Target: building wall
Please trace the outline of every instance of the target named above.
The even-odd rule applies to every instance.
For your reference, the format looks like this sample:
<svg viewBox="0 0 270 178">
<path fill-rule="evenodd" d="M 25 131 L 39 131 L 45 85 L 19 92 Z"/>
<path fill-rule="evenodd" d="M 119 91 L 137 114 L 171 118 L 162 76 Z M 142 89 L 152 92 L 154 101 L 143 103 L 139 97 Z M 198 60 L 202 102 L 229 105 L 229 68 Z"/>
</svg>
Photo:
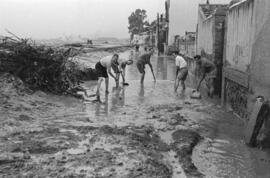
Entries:
<svg viewBox="0 0 270 178">
<path fill-rule="evenodd" d="M 186 41 L 188 42 L 182 41 L 184 42 L 179 42 L 179 48 L 180 52 L 185 53 L 185 55 L 189 56 L 190 57 L 196 56 L 195 55 L 195 41 Z"/>
<path fill-rule="evenodd" d="M 266 0 L 247 0 L 240 4 L 230 8 L 230 9 L 227 15 L 226 42 L 225 51 L 226 51 L 225 58 L 225 67 L 228 68 L 235 69 L 235 73 L 242 72 L 243 76 L 242 79 L 239 75 L 227 76 L 228 79 L 232 80 L 241 85 L 245 84 L 244 85 L 254 97 L 260 95 L 264 96 L 269 99 L 270 95 L 270 71 L 269 73 L 270 65 L 270 1 Z"/>
<path fill-rule="evenodd" d="M 255 95 L 261 95 L 270 100 L 270 70 L 269 72 L 270 66 L 270 0 L 257 0 L 254 5 L 255 13 L 255 20 L 254 24 L 255 30 L 253 41 L 252 50 L 250 72 L 251 70 L 251 79 L 250 84 L 252 93 Z"/>
<path fill-rule="evenodd" d="M 251 113 L 257 96 L 263 96 L 266 100 L 270 100 L 270 21 L 270 0 L 247 0 L 230 8 L 227 15 L 224 63 L 225 63 L 224 68 L 223 100 L 231 105 L 240 106 L 242 105 L 242 108 L 232 108 L 242 117 L 247 118 Z M 270 121 L 268 118 L 264 129 L 268 139 L 270 138 Z M 244 107 L 245 113 L 243 110 Z"/>
<path fill-rule="evenodd" d="M 252 45 L 254 28 L 254 16 L 254 7 L 253 3 L 247 3 L 240 6 L 237 6 L 230 9 L 228 14 L 227 15 L 227 33 L 226 56 L 226 65 L 244 72 L 247 72 L 249 69 L 251 58 Z"/>
<path fill-rule="evenodd" d="M 214 32 L 215 38 L 214 36 L 213 55 L 214 61 L 217 67 L 217 73 L 215 85 L 215 88 L 217 92 L 218 95 L 221 96 L 222 86 L 222 73 L 223 61 L 224 43 L 225 24 L 225 16 L 223 15 L 216 15 L 214 16 L 215 20 Z"/>
<path fill-rule="evenodd" d="M 213 18 L 209 18 L 205 20 L 200 12 L 199 13 L 198 20 L 197 45 L 197 49 L 196 53 L 199 54 L 201 54 L 203 50 L 209 57 L 211 61 L 213 57 L 213 53 L 214 35 L 214 24 L 215 19 Z"/>
</svg>

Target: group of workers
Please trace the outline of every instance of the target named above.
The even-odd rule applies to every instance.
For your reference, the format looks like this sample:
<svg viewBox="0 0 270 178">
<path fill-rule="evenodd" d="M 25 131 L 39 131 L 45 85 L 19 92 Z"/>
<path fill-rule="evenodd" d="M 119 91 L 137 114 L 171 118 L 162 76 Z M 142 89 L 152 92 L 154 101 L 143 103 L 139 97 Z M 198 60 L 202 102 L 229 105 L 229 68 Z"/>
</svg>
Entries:
<svg viewBox="0 0 270 178">
<path fill-rule="evenodd" d="M 120 76 L 122 77 L 123 85 L 127 85 L 125 78 L 125 74 L 126 66 L 133 64 L 133 60 L 132 56 L 134 52 L 132 51 L 132 55 L 127 59 L 120 58 L 118 54 L 115 54 L 111 56 L 107 56 L 103 58 L 98 62 L 96 63 L 95 68 L 98 79 L 97 89 L 96 93 L 97 101 L 100 101 L 100 87 L 105 77 L 105 93 L 108 94 L 109 92 L 108 87 L 109 89 L 109 75 L 114 79 L 116 83 L 116 87 L 120 86 L 119 85 Z M 201 78 L 197 86 L 197 91 L 199 91 L 201 84 L 204 79 L 206 80 L 206 85 L 208 89 L 208 96 L 213 97 L 214 91 L 214 81 L 216 77 L 216 67 L 214 63 L 207 59 L 200 56 L 201 55 L 196 55 L 194 58 L 198 67 L 201 72 Z M 154 49 L 145 47 L 143 53 L 139 53 L 139 46 L 135 46 L 135 53 L 136 65 L 138 70 L 141 75 L 140 82 L 142 86 L 144 82 L 145 72 L 145 67 L 147 64 L 150 68 L 155 82 L 156 79 L 150 59 L 154 52 Z M 183 54 L 176 51 L 172 53 L 175 60 L 176 71 L 174 89 L 176 93 L 180 83 L 184 91 L 186 87 L 185 83 L 188 73 L 188 66 Z"/>
</svg>

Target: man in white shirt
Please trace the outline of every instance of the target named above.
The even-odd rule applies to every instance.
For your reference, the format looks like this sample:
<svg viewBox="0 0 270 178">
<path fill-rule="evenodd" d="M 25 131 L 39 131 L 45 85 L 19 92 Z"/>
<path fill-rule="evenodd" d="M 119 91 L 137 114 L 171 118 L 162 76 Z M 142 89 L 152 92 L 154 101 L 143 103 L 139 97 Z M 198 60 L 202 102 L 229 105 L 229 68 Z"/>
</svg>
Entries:
<svg viewBox="0 0 270 178">
<path fill-rule="evenodd" d="M 118 54 L 114 54 L 113 56 L 107 56 L 103 58 L 97 63 L 96 63 L 95 67 L 98 78 L 97 90 L 96 92 L 97 100 L 100 101 L 100 92 L 99 92 L 101 84 L 103 80 L 103 78 L 105 78 L 105 82 L 106 94 L 110 93 L 109 92 L 108 90 L 109 84 L 109 78 L 108 74 L 113 78 L 115 79 L 117 85 L 118 81 L 118 78 L 111 72 L 111 68 L 113 68 L 114 72 L 117 73 L 117 69 L 119 64 L 118 62 L 118 58 L 119 58 Z"/>
<path fill-rule="evenodd" d="M 176 93 L 179 86 L 180 81 L 183 89 L 184 91 L 186 87 L 185 88 L 185 83 L 184 83 L 187 77 L 188 73 L 188 68 L 187 63 L 183 56 L 183 54 L 180 54 L 180 56 L 178 51 L 177 51 L 173 53 L 174 58 L 175 56 L 176 71 L 176 75 L 174 89 Z"/>
</svg>

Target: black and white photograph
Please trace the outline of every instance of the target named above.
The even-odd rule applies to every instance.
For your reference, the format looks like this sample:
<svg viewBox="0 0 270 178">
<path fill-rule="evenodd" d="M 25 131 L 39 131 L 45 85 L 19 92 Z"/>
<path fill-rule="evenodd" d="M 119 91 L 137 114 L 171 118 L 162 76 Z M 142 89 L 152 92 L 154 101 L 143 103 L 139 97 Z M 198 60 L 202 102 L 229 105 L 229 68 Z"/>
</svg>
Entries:
<svg viewBox="0 0 270 178">
<path fill-rule="evenodd" d="M 270 0 L 0 0 L 0 178 L 270 178 Z"/>
</svg>

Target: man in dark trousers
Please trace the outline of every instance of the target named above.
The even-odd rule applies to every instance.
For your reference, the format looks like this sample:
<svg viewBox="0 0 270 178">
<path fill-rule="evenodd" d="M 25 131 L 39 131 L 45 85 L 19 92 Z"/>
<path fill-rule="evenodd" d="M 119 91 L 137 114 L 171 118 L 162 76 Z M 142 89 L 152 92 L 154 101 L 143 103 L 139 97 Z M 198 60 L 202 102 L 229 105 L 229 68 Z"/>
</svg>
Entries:
<svg viewBox="0 0 270 178">
<path fill-rule="evenodd" d="M 118 62 L 119 55 L 117 54 L 112 55 L 114 56 L 107 56 L 103 58 L 97 63 L 96 63 L 95 67 L 98 78 L 97 90 L 96 92 L 97 100 L 100 101 L 100 87 L 103 80 L 103 78 L 105 78 L 105 82 L 106 94 L 110 93 L 109 92 L 108 90 L 109 86 L 109 78 L 108 74 L 113 78 L 115 79 L 117 85 L 118 83 L 118 78 L 111 72 L 111 68 L 113 68 L 113 70 L 118 68 L 119 63 Z M 114 72 L 117 73 L 117 71 Z"/>
<path fill-rule="evenodd" d="M 154 51 L 155 50 L 151 49 L 146 53 L 142 54 L 139 58 L 137 62 L 137 67 L 139 71 L 141 74 L 141 78 L 140 82 L 143 86 L 144 81 L 145 71 L 145 65 L 148 64 L 151 70 L 154 80 L 155 82 L 156 80 L 155 76 L 154 74 L 152 65 L 150 61 L 151 56 L 153 55 Z"/>
<path fill-rule="evenodd" d="M 197 91 L 199 91 L 202 81 L 205 79 L 206 84 L 208 91 L 207 90 L 208 96 L 213 97 L 214 91 L 214 83 L 216 78 L 217 70 L 216 66 L 213 62 L 209 60 L 204 57 L 199 56 L 201 55 L 196 55 L 194 58 L 198 67 L 199 71 L 201 71 L 201 79 L 197 87 Z"/>
</svg>

